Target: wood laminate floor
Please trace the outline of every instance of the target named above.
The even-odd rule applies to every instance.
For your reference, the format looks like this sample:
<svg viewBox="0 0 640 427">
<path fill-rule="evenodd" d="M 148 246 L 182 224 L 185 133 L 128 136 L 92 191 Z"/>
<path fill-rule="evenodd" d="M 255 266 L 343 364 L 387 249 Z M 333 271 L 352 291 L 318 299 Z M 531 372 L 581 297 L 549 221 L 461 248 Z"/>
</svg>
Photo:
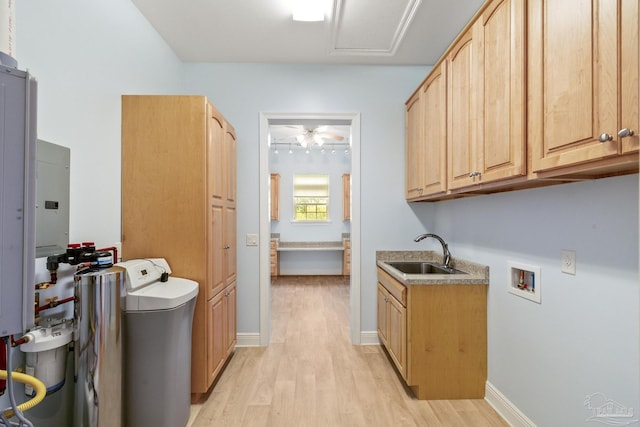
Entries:
<svg viewBox="0 0 640 427">
<path fill-rule="evenodd" d="M 380 346 L 352 346 L 349 337 L 349 281 L 341 276 L 285 276 L 272 280 L 271 342 L 268 347 L 238 348 L 204 404 L 197 406 L 197 417 L 190 423 L 193 427 L 232 426 L 310 427 L 351 426 L 509 426 L 484 400 L 456 400 L 418 401 L 404 385 Z"/>
</svg>

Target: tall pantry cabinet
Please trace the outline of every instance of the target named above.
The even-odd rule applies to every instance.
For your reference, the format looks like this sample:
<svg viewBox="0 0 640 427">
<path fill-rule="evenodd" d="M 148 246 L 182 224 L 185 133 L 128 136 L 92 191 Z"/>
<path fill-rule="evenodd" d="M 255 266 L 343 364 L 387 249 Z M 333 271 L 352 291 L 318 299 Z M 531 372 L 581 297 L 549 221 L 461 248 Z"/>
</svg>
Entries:
<svg viewBox="0 0 640 427">
<path fill-rule="evenodd" d="M 236 335 L 236 142 L 234 129 L 204 96 L 127 95 L 122 97 L 122 239 L 123 259 L 162 257 L 166 258 L 175 276 L 188 278 L 198 282 L 200 286 L 193 320 L 191 389 L 195 400 L 209 389 L 235 347 Z"/>
</svg>

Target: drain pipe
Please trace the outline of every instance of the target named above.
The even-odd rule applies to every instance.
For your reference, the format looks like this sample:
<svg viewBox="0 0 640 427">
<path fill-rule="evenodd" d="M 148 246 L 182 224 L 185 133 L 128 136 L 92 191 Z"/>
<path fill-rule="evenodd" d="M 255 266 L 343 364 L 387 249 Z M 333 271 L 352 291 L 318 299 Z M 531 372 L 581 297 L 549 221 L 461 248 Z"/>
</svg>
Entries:
<svg viewBox="0 0 640 427">
<path fill-rule="evenodd" d="M 13 68 L 17 68 L 15 45 L 16 36 L 15 27 L 16 20 L 15 15 L 15 6 L 16 0 L 0 0 L 0 64 Z"/>
</svg>

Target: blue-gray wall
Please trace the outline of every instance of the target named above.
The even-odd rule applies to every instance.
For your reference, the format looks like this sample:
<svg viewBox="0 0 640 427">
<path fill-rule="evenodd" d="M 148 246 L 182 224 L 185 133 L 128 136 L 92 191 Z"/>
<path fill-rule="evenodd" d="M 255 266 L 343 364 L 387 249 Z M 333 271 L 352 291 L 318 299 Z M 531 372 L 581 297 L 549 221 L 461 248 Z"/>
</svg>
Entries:
<svg viewBox="0 0 640 427">
<path fill-rule="evenodd" d="M 71 241 L 94 239 L 99 246 L 120 241 L 120 95 L 126 93 L 195 93 L 208 95 L 235 127 L 238 135 L 238 259 L 245 267 L 238 272 L 238 324 L 240 332 L 258 332 L 258 248 L 244 246 L 245 233 L 258 233 L 259 165 L 258 140 L 259 112 L 361 112 L 362 331 L 375 331 L 375 250 L 438 248 L 437 242 L 412 243 L 413 236 L 426 230 L 440 234 L 449 241 L 453 255 L 488 264 L 491 268 L 489 299 L 489 381 L 539 426 L 569 426 L 590 425 L 584 399 L 597 391 L 638 413 L 640 409 L 638 253 L 638 175 L 428 204 L 407 204 L 404 200 L 404 101 L 427 73 L 427 67 L 379 67 L 246 64 L 182 64 L 128 0 L 85 2 L 78 0 L 21 0 L 17 5 L 17 57 L 20 68 L 28 68 L 39 80 L 39 137 L 72 148 Z M 530 302 L 506 292 L 506 262 L 512 260 L 542 267 L 542 305 Z M 577 276 L 560 274 L 561 249 L 574 249 L 577 254 Z M 36 279 L 46 279 L 41 265 Z M 4 395 L 0 405 L 9 406 Z"/>
</svg>

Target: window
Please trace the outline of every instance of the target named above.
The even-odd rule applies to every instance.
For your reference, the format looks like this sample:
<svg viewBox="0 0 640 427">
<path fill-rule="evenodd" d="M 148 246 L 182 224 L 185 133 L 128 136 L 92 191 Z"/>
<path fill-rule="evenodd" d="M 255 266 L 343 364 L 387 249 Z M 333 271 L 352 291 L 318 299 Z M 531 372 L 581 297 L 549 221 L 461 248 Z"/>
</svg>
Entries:
<svg viewBox="0 0 640 427">
<path fill-rule="evenodd" d="M 306 174 L 304 175 L 293 175 L 294 220 L 299 221 L 329 221 L 329 216 L 328 208 L 329 204 L 329 175 Z"/>
</svg>

